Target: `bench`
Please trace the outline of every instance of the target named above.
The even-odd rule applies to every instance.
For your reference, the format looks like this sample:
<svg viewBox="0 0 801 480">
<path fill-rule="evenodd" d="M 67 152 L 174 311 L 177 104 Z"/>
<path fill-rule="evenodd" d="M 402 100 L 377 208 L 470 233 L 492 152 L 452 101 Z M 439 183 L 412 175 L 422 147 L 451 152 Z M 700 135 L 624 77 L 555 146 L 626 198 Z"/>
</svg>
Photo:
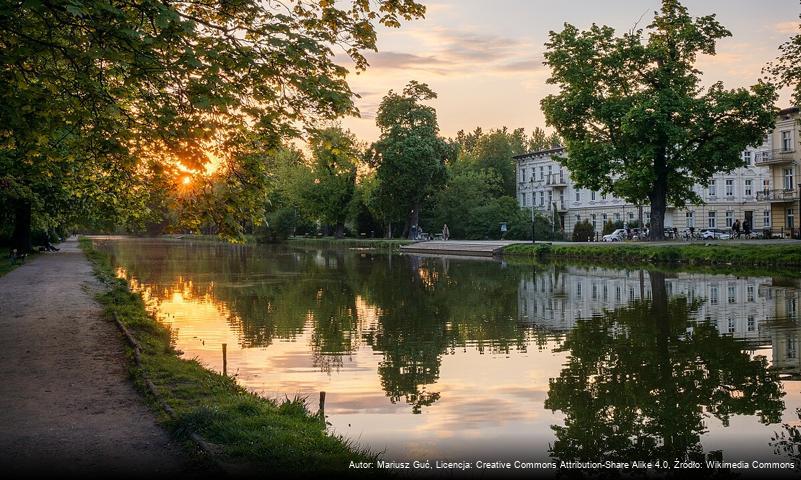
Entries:
<svg viewBox="0 0 801 480">
<path fill-rule="evenodd" d="M 12 249 L 9 253 L 8 258 L 11 260 L 11 264 L 14 265 L 18 263 L 24 263 L 26 257 L 28 253 L 20 252 L 16 249 Z"/>
</svg>

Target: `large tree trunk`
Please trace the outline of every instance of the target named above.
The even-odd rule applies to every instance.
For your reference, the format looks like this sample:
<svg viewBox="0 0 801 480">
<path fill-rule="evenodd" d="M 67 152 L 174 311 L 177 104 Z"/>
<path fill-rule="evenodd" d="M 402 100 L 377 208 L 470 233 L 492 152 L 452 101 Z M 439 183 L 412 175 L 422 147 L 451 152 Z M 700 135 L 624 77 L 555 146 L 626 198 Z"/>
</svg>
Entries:
<svg viewBox="0 0 801 480">
<path fill-rule="evenodd" d="M 390 221 L 391 222 L 387 222 L 386 232 L 385 237 L 388 239 L 392 239 L 392 222 Z"/>
<path fill-rule="evenodd" d="M 653 188 L 649 195 L 649 199 L 651 204 L 651 218 L 649 236 L 651 240 L 664 240 L 664 219 L 666 211 L 667 201 L 667 171 L 665 150 L 663 147 L 655 158 L 654 167 L 655 179 Z"/>
<path fill-rule="evenodd" d="M 404 233 L 404 237 L 408 237 L 411 239 L 412 226 L 416 226 L 415 232 L 419 233 L 419 217 L 420 205 L 421 204 L 417 203 L 407 217 L 405 230 Z"/>
<path fill-rule="evenodd" d="M 335 228 L 335 233 L 334 235 L 336 239 L 340 239 L 344 237 L 344 223 L 342 222 L 337 222 Z"/>
<path fill-rule="evenodd" d="M 19 253 L 28 253 L 33 251 L 31 232 L 31 222 L 32 210 L 30 201 L 25 200 L 21 200 L 16 203 L 15 212 L 15 223 L 12 238 L 12 245 Z"/>
</svg>

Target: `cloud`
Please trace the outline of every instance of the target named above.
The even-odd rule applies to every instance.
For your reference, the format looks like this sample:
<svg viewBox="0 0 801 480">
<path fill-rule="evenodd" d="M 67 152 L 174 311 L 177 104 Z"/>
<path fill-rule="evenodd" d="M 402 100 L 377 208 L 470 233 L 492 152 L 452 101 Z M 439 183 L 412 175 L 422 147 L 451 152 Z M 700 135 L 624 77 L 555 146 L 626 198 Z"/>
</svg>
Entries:
<svg viewBox="0 0 801 480">
<path fill-rule="evenodd" d="M 504 75 L 534 72 L 544 69 L 540 55 L 531 53 L 537 51 L 537 47 L 522 39 L 478 32 L 467 29 L 439 28 L 418 29 L 407 30 L 404 34 L 413 39 L 414 46 L 408 51 L 387 50 L 366 54 L 370 72 L 385 72 L 411 70 L 430 73 L 443 76 L 486 74 Z M 347 61 L 342 56 L 337 61 Z"/>
<path fill-rule="evenodd" d="M 801 32 L 798 19 L 793 21 L 787 21 L 776 23 L 774 26 L 774 30 L 780 33 L 787 34 L 795 34 Z"/>
</svg>

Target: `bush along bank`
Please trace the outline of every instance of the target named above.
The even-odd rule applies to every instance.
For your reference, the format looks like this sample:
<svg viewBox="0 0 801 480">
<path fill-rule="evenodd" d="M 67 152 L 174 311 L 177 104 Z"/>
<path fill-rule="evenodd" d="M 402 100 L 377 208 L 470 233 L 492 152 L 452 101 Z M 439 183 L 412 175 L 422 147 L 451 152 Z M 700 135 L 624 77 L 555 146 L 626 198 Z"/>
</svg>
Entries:
<svg viewBox="0 0 801 480">
<path fill-rule="evenodd" d="M 170 331 L 149 314 L 140 295 L 130 291 L 127 282 L 114 276 L 112 267 L 106 255 L 93 249 L 90 241 L 82 238 L 81 246 L 93 265 L 95 274 L 109 289 L 97 297 L 109 318 L 116 317 L 140 347 L 138 366 L 132 359 L 130 369 L 134 382 L 163 420 L 164 425 L 181 439 L 193 434 L 199 435 L 213 451 L 215 462 L 231 473 L 250 474 L 281 472 L 297 476 L 311 476 L 320 473 L 347 472 L 350 462 L 375 461 L 375 455 L 361 451 L 344 439 L 329 434 L 323 418 L 310 412 L 303 398 L 287 399 L 280 402 L 264 398 L 247 391 L 232 378 L 206 369 L 198 361 L 181 359 L 172 344 Z M 152 384 L 159 398 L 153 398 L 147 382 Z M 166 404 L 173 415 L 166 416 L 161 404 Z"/>
<path fill-rule="evenodd" d="M 554 258 L 581 259 L 614 262 L 660 263 L 671 264 L 708 265 L 773 266 L 788 267 L 801 267 L 801 244 L 738 244 L 726 245 L 717 243 L 706 245 L 700 244 L 686 245 L 649 245 L 645 244 L 627 245 L 554 245 L 541 243 L 539 244 L 515 244 L 507 246 L 503 251 L 504 256 L 525 256 L 545 259 Z"/>
</svg>

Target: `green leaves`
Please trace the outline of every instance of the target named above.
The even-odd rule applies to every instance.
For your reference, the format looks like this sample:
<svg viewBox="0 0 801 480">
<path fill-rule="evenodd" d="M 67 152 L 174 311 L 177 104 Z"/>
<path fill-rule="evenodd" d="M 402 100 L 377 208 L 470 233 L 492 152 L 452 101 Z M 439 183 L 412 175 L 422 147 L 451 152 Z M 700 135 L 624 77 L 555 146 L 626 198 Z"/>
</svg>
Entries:
<svg viewBox="0 0 801 480">
<path fill-rule="evenodd" d="M 0 177 L 10 177 L 27 186 L 44 203 L 41 216 L 85 218 L 86 197 L 108 205 L 93 205 L 92 210 L 117 217 L 120 195 L 141 195 L 142 163 L 152 160 L 202 171 L 208 161 L 207 151 L 214 150 L 225 159 L 226 179 L 214 187 L 239 194 L 224 195 L 235 205 L 234 212 L 221 211 L 218 218 L 234 231 L 253 210 L 249 202 L 263 194 L 248 172 L 253 170 L 253 136 L 267 151 L 325 120 L 356 112 L 344 68 L 334 63 L 332 45 L 344 46 L 360 69 L 367 65 L 360 51 L 375 48 L 377 23 L 399 26 L 399 19 L 421 18 L 425 8 L 411 0 L 331 2 L 288 1 L 287 9 L 257 0 L 193 2 L 86 0 L 52 2 L 3 0 L 0 11 L 0 90 L 3 100 L 0 104 Z M 114 177 L 113 182 L 77 181 L 75 176 L 43 173 L 79 170 L 89 178 Z M 119 192 L 108 196 L 110 185 Z M 79 202 L 67 201 L 80 193 Z"/>
<path fill-rule="evenodd" d="M 548 82 L 559 87 L 559 93 L 547 96 L 541 103 L 547 121 L 564 140 L 568 155 L 560 161 L 568 167 L 577 186 L 614 194 L 632 203 L 650 202 L 655 235 L 660 236 L 666 202 L 679 206 L 700 200 L 691 188 L 697 183 L 705 184 L 714 172 L 731 170 L 741 165 L 740 154 L 746 146 L 760 144 L 763 136 L 773 125 L 776 94 L 774 86 L 762 82 L 749 89 L 726 90 L 719 82 L 704 91 L 700 86 L 700 72 L 694 66 L 698 53 L 714 54 L 716 40 L 732 35 L 711 15 L 693 19 L 681 4 L 673 0 L 664 0 L 648 30 L 648 37 L 641 29 L 618 37 L 612 28 L 594 25 L 585 32 L 567 24 L 562 32 L 551 32 L 545 57 L 552 71 Z"/>
<path fill-rule="evenodd" d="M 436 94 L 425 84 L 411 81 L 400 94 L 390 91 L 381 102 L 376 119 L 381 135 L 379 139 L 371 148 L 371 164 L 376 167 L 379 184 L 377 195 L 385 221 L 405 220 L 415 222 L 423 203 L 431 193 L 445 182 L 445 161 L 456 153 L 439 135 L 435 109 L 421 102 L 436 98 Z"/>
</svg>

